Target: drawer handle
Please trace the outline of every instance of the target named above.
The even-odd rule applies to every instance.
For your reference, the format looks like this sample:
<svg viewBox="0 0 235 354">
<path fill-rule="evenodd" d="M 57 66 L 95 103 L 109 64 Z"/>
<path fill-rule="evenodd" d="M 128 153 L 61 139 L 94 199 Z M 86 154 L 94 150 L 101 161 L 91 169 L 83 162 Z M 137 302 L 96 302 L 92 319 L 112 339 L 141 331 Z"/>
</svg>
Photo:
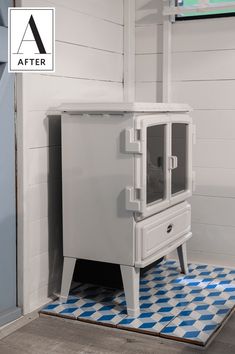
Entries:
<svg viewBox="0 0 235 354">
<path fill-rule="evenodd" d="M 173 224 L 169 224 L 167 228 L 167 232 L 168 234 L 172 231 L 173 227 Z"/>
</svg>

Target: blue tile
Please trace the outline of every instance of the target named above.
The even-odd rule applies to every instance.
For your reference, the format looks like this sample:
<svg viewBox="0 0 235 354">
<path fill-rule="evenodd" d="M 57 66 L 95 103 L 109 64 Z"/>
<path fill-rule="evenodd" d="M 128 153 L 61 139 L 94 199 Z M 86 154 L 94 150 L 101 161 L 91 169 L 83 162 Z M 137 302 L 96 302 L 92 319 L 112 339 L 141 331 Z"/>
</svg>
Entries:
<svg viewBox="0 0 235 354">
<path fill-rule="evenodd" d="M 193 312 L 190 310 L 184 310 L 180 312 L 179 315 L 180 316 L 188 316 Z"/>
<path fill-rule="evenodd" d="M 97 311 L 94 310 L 92 311 L 86 311 L 82 312 L 82 316 L 85 317 L 89 317 Z"/>
<path fill-rule="evenodd" d="M 196 297 L 192 300 L 195 302 L 202 302 L 205 298 L 205 296 L 200 296 L 202 297 Z"/>
<path fill-rule="evenodd" d="M 169 322 L 175 317 L 173 316 L 166 316 L 162 318 L 161 318 L 159 322 Z"/>
<path fill-rule="evenodd" d="M 127 317 L 125 296 L 123 290 L 108 289 L 90 284 L 80 284 L 73 291 L 67 302 L 63 303 L 55 302 L 46 306 L 43 312 L 58 315 L 87 320 L 128 329 L 134 329 L 138 331 L 162 335 L 204 345 L 235 306 L 235 270 L 204 265 L 189 264 L 189 274 L 185 275 L 181 274 L 178 263 L 174 261 L 166 261 L 149 269 L 143 275 L 140 282 L 140 304 L 141 314 L 136 318 Z"/>
<path fill-rule="evenodd" d="M 150 317 L 154 314 L 152 312 L 146 313 L 148 312 L 140 314 L 139 318 L 145 318 Z"/>
<path fill-rule="evenodd" d="M 76 311 L 77 309 L 77 307 L 73 307 L 75 308 L 67 308 L 61 311 L 60 314 L 70 314 Z"/>
<path fill-rule="evenodd" d="M 58 304 L 51 304 L 44 308 L 45 311 L 50 310 L 52 310 L 56 308 L 57 306 L 58 308 Z"/>
<path fill-rule="evenodd" d="M 197 321 L 193 320 L 188 320 L 181 322 L 180 326 L 191 326 Z"/>
<path fill-rule="evenodd" d="M 156 323 L 154 322 L 147 322 L 149 323 L 145 323 L 141 324 L 139 328 L 143 328 L 141 329 L 145 328 L 145 329 L 149 328 L 153 328 L 154 327 Z"/>
<path fill-rule="evenodd" d="M 218 326 L 219 325 L 214 325 L 210 324 L 212 325 L 206 325 L 203 329 L 203 331 L 210 331 L 215 330 Z"/>
<path fill-rule="evenodd" d="M 167 334 L 172 333 L 173 333 L 177 327 L 175 326 L 168 326 L 164 328 L 161 333 L 165 334 L 169 333 Z"/>
<path fill-rule="evenodd" d="M 231 310 L 229 309 L 219 309 L 217 313 L 218 314 L 225 314 L 229 312 Z"/>
<path fill-rule="evenodd" d="M 212 320 L 214 316 L 213 314 L 209 315 L 203 315 L 198 319 L 203 321 L 206 320 Z"/>
<path fill-rule="evenodd" d="M 158 311 L 161 312 L 168 312 L 172 311 L 173 307 L 163 307 Z"/>
<path fill-rule="evenodd" d="M 198 336 L 200 333 L 200 331 L 189 331 L 185 333 L 183 337 L 184 338 L 194 338 L 198 337 Z"/>
<path fill-rule="evenodd" d="M 114 315 L 104 315 L 100 317 L 99 320 L 100 321 L 109 321 L 113 319 L 114 317 Z"/>
</svg>

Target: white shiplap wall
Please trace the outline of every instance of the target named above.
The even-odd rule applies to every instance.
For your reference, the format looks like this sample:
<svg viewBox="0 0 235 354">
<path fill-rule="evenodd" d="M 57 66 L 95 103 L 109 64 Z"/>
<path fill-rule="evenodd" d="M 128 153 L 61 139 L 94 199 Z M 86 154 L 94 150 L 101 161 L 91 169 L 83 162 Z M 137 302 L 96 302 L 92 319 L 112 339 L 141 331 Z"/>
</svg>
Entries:
<svg viewBox="0 0 235 354">
<path fill-rule="evenodd" d="M 18 124 L 18 151 L 19 164 L 18 168 L 19 204 L 18 208 L 19 216 L 18 224 L 19 234 L 19 299 L 25 313 L 32 311 L 46 302 L 53 291 L 59 290 L 60 283 L 62 251 L 61 220 L 61 180 L 60 139 L 60 119 L 56 107 L 62 103 L 76 101 L 123 101 L 123 0 L 22 0 L 17 2 L 17 6 L 51 6 L 56 8 L 56 71 L 52 74 L 25 74 L 17 76 Z M 48 112 L 53 112 L 54 118 L 48 118 Z"/>
<path fill-rule="evenodd" d="M 136 101 L 162 102 L 162 64 L 163 42 L 163 19 L 162 14 L 163 4 L 163 0 L 136 0 L 136 76 Z"/>
<path fill-rule="evenodd" d="M 235 149 L 235 102 L 234 98 L 235 86 L 235 72 L 234 68 L 235 52 L 235 38 L 234 34 L 235 18 L 222 18 L 182 22 L 176 23 L 173 28 L 173 48 L 174 52 L 173 79 L 173 96 L 176 101 L 186 101 L 194 108 L 193 117 L 197 130 L 197 143 L 194 150 L 194 168 L 197 177 L 196 182 L 197 187 L 192 200 L 193 237 L 189 244 L 190 256 L 193 260 L 231 266 L 235 266 L 235 159 L 234 155 Z"/>
<path fill-rule="evenodd" d="M 192 198 L 193 237 L 188 244 L 189 256 L 190 260 L 220 265 L 235 266 L 235 120 L 235 102 L 234 98 L 235 86 L 235 17 L 223 18 L 176 22 L 172 28 L 173 37 L 172 42 L 172 81 L 173 101 L 187 103 L 194 107 L 193 117 L 197 132 L 197 143 L 194 149 L 194 169 L 196 173 L 196 190 Z M 155 11 L 161 7 L 161 3 L 149 0 L 136 0 L 136 12 L 137 16 L 136 27 L 136 92 L 138 100 L 151 101 L 161 101 L 162 65 L 162 21 Z"/>
</svg>

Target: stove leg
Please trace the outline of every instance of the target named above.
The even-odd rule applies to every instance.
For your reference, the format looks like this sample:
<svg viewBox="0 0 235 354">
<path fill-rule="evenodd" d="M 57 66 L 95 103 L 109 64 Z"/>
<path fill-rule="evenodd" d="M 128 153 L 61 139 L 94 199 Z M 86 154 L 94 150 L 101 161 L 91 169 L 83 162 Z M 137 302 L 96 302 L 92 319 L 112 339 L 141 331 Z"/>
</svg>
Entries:
<svg viewBox="0 0 235 354">
<path fill-rule="evenodd" d="M 188 272 L 187 256 L 186 243 L 183 244 L 177 248 L 178 258 L 179 256 L 179 261 L 181 268 L 182 273 L 187 274 Z"/>
<path fill-rule="evenodd" d="M 133 317 L 137 317 L 138 316 L 140 312 L 139 305 L 139 290 L 140 274 L 140 270 L 141 269 L 130 266 L 128 266 L 120 265 L 121 271 L 124 289 L 127 307 L 127 311 L 129 316 Z"/>
<path fill-rule="evenodd" d="M 64 257 L 63 273 L 62 278 L 62 284 L 61 289 L 60 302 L 66 302 L 68 297 L 71 284 L 74 270 L 76 262 L 76 258 Z"/>
</svg>

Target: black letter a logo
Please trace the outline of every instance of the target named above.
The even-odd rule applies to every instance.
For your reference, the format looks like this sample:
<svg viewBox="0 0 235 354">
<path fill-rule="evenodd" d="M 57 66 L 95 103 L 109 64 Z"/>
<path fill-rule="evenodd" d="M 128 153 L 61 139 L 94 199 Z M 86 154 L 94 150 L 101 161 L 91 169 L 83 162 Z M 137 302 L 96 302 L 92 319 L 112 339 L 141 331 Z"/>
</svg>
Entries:
<svg viewBox="0 0 235 354">
<path fill-rule="evenodd" d="M 30 26 L 32 32 L 36 43 L 40 54 L 46 54 L 46 50 L 45 49 L 39 33 L 33 17 L 31 14 L 30 19 L 26 27 L 24 34 L 17 52 L 18 55 L 19 53 L 19 51 L 23 42 L 24 41 L 34 41 L 32 40 L 24 40 L 26 33 L 28 26 Z"/>
</svg>

